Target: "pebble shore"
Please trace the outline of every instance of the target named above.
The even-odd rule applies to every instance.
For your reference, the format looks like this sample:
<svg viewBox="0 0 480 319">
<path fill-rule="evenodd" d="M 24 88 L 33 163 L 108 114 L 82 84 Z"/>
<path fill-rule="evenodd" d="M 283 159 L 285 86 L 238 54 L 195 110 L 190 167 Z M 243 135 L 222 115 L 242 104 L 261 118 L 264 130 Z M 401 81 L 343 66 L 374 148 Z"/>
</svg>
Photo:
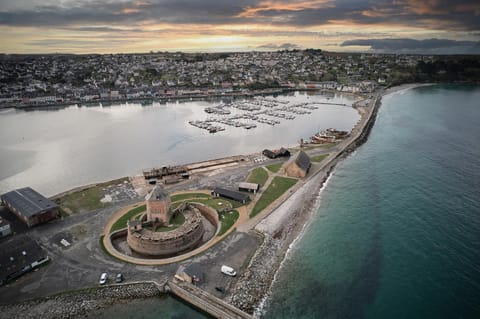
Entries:
<svg viewBox="0 0 480 319">
<path fill-rule="evenodd" d="M 87 315 L 93 315 L 94 311 L 123 301 L 128 301 L 134 299 L 147 298 L 159 296 L 161 293 L 157 286 L 153 283 L 141 283 L 137 284 L 130 284 L 87 289 L 72 292 L 68 292 L 48 297 L 24 302 L 16 304 L 4 305 L 0 306 L 0 313 L 2 318 L 43 319 L 61 319 L 85 317 Z"/>
</svg>

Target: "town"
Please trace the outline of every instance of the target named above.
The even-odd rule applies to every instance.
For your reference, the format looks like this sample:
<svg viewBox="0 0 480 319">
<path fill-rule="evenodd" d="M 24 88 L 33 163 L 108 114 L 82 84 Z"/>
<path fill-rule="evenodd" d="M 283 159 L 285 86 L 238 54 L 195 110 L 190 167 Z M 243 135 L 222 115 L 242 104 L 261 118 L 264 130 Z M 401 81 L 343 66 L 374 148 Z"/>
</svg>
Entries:
<svg viewBox="0 0 480 319">
<path fill-rule="evenodd" d="M 412 78 L 418 63 L 431 63 L 439 57 L 414 55 L 363 54 L 331 53 L 313 49 L 299 50 L 267 52 L 221 53 L 173 53 L 163 52 L 143 54 L 71 55 L 0 55 L 0 106 L 46 105 L 150 99 L 203 97 L 218 95 L 247 95 L 265 91 L 293 89 L 326 89 L 356 93 L 372 93 L 377 85 L 396 84 L 404 82 Z"/>
</svg>

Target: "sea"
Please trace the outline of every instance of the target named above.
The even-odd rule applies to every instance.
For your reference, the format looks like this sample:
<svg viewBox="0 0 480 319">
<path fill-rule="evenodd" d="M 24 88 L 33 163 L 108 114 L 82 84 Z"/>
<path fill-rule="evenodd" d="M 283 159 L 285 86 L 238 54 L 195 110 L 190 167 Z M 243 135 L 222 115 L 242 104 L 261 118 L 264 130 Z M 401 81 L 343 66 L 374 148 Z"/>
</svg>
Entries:
<svg viewBox="0 0 480 319">
<path fill-rule="evenodd" d="M 354 318 L 358 319 L 403 318 L 480 318 L 480 86 L 437 85 L 399 92 L 383 99 L 376 123 L 367 142 L 337 167 L 320 196 L 319 207 L 311 223 L 288 255 L 272 287 L 272 293 L 264 310 L 264 318 Z"/>
<path fill-rule="evenodd" d="M 394 93 L 383 98 L 376 122 L 367 141 L 352 154 L 338 164 L 321 193 L 312 220 L 290 250 L 277 275 L 264 307 L 259 310 L 263 318 L 353 318 L 357 319 L 404 318 L 480 318 L 480 87 L 464 85 L 434 85 Z M 203 318 L 207 316 L 173 298 L 165 297 L 141 300 L 115 305 L 96 313 L 92 318 Z M 154 146 L 156 136 L 143 140 Z"/>
</svg>

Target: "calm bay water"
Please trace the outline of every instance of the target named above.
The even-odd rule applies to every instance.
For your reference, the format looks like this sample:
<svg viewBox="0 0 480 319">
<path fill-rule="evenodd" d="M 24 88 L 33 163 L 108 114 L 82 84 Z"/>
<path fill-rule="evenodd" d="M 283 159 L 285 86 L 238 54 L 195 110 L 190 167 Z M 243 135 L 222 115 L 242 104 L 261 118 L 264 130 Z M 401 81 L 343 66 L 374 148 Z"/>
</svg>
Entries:
<svg viewBox="0 0 480 319">
<path fill-rule="evenodd" d="M 480 87 L 436 86 L 415 89 L 385 98 L 369 141 L 338 166 L 321 197 L 319 210 L 303 236 L 290 253 L 273 287 L 273 294 L 266 309 L 265 318 L 480 318 L 480 143 Z"/>
<path fill-rule="evenodd" d="M 359 118 L 358 112 L 349 106 L 318 104 L 319 108 L 308 115 L 297 115 L 295 120 L 282 120 L 281 124 L 274 126 L 257 123 L 257 128 L 248 130 L 228 126 L 226 131 L 213 134 L 187 124 L 191 120 L 203 120 L 207 118 L 204 108 L 219 103 L 202 101 L 193 102 L 158 104 L 143 107 L 139 104 L 117 105 L 109 107 L 71 107 L 53 111 L 23 111 L 9 110 L 0 112 L 0 193 L 21 187 L 30 186 L 47 195 L 52 195 L 80 185 L 141 173 L 142 169 L 164 165 L 183 164 L 221 157 L 259 152 L 265 148 L 296 145 L 300 138 L 306 138 L 318 131 L 331 127 L 350 131 Z M 279 96 L 279 100 L 295 102 L 329 102 L 352 105 L 352 97 L 344 95 L 310 95 L 298 93 Z"/>
</svg>

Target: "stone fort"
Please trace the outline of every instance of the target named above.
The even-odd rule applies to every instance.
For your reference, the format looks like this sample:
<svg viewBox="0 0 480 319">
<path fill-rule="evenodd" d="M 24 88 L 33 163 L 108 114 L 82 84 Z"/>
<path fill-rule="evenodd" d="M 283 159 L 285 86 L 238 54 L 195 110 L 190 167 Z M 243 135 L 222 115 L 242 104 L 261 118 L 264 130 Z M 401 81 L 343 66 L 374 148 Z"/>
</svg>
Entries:
<svg viewBox="0 0 480 319">
<path fill-rule="evenodd" d="M 146 197 L 146 215 L 140 220 L 130 220 L 127 225 L 127 242 L 131 250 L 142 255 L 149 256 L 167 257 L 171 256 L 194 249 L 202 240 L 204 233 L 204 226 L 202 220 L 202 215 L 216 226 L 218 222 L 216 215 L 216 211 L 199 203 L 184 203 L 175 209 L 171 209 L 171 200 L 169 194 L 158 184 Z M 178 214 L 183 214 L 184 218 L 183 224 L 168 230 L 171 220 Z M 158 226 L 163 229 L 157 231 Z"/>
</svg>

